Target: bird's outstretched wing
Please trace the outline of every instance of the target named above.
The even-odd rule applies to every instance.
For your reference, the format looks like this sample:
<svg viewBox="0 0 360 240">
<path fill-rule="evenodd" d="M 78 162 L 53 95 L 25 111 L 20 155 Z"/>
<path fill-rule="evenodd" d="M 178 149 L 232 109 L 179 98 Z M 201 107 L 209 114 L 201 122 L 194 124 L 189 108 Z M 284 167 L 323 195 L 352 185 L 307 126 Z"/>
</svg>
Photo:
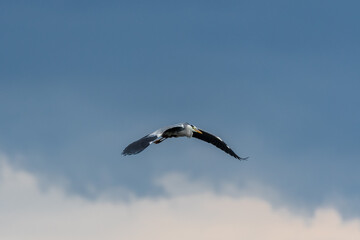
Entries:
<svg viewBox="0 0 360 240">
<path fill-rule="evenodd" d="M 156 135 L 150 134 L 130 144 L 123 150 L 122 154 L 125 155 L 131 155 L 139 153 L 149 146 L 152 142 L 158 138 L 158 136 Z"/>
<path fill-rule="evenodd" d="M 157 130 L 152 133 L 147 135 L 140 139 L 132 143 L 125 148 L 122 153 L 124 155 L 131 155 L 140 153 L 152 143 L 156 140 L 162 137 L 163 133 L 166 132 L 166 137 L 172 137 L 171 134 L 172 133 L 180 128 L 183 128 L 183 124 L 177 124 L 169 126 L 168 126 Z"/>
<path fill-rule="evenodd" d="M 240 160 L 245 160 L 248 158 L 242 158 L 237 155 L 223 140 L 218 137 L 211 134 L 201 129 L 198 129 L 203 133 L 193 132 L 193 136 L 191 137 L 194 137 L 204 141 L 210 143 L 219 148 L 230 155 Z"/>
</svg>

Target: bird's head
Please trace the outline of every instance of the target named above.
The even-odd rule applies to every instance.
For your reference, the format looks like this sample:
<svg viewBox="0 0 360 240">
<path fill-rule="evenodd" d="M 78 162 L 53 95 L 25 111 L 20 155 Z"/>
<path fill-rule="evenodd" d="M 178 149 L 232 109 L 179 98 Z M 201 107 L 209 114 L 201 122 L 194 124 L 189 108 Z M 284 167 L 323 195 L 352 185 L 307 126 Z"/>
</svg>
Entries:
<svg viewBox="0 0 360 240">
<path fill-rule="evenodd" d="M 193 132 L 196 132 L 202 134 L 202 133 L 196 126 L 192 125 L 190 125 Z"/>
</svg>

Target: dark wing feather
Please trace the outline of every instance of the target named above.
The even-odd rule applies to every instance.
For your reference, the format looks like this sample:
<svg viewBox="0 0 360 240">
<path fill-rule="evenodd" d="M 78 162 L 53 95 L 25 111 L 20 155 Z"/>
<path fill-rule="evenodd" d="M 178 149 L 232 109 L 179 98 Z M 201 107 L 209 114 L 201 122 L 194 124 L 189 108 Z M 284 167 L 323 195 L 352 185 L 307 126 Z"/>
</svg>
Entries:
<svg viewBox="0 0 360 240">
<path fill-rule="evenodd" d="M 148 135 L 132 143 L 125 148 L 122 153 L 124 155 L 130 155 L 139 153 L 149 146 L 151 142 L 158 138 L 156 135 Z"/>
<path fill-rule="evenodd" d="M 206 142 L 210 143 L 219 148 L 230 155 L 240 160 L 244 160 L 248 158 L 241 158 L 236 154 L 234 152 L 230 147 L 228 147 L 226 143 L 219 138 L 207 132 L 200 129 L 199 129 L 202 133 L 202 134 L 195 132 L 193 132 L 193 137 L 197 138 Z"/>
<path fill-rule="evenodd" d="M 176 133 L 184 129 L 184 127 L 183 127 L 175 126 L 177 127 L 173 127 L 166 130 L 162 133 L 162 137 L 169 138 L 178 136 L 176 134 Z"/>
</svg>

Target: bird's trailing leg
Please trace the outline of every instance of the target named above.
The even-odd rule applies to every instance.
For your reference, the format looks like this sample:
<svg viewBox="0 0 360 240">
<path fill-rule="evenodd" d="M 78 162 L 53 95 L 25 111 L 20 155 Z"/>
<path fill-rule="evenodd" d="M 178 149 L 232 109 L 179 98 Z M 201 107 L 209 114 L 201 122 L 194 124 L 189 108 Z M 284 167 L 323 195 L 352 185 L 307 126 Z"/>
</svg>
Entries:
<svg viewBox="0 0 360 240">
<path fill-rule="evenodd" d="M 161 138 L 157 140 L 152 143 L 158 144 L 165 140 L 167 138 Z"/>
</svg>

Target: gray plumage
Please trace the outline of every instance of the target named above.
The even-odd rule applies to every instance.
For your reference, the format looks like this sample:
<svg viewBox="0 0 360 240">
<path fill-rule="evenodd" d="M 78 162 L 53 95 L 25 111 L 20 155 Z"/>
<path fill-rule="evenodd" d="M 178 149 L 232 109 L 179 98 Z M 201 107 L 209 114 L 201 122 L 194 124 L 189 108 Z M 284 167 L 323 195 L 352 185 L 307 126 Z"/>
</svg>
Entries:
<svg viewBox="0 0 360 240">
<path fill-rule="evenodd" d="M 168 138 L 177 137 L 187 137 L 189 138 L 194 137 L 204 141 L 210 143 L 232 156 L 240 160 L 245 160 L 248 158 L 241 158 L 220 138 L 202 130 L 188 123 L 181 123 L 178 124 L 162 128 L 155 131 L 132 143 L 125 148 L 122 153 L 124 155 L 129 155 L 138 154 L 146 148 L 153 143 L 158 144 Z"/>
</svg>

